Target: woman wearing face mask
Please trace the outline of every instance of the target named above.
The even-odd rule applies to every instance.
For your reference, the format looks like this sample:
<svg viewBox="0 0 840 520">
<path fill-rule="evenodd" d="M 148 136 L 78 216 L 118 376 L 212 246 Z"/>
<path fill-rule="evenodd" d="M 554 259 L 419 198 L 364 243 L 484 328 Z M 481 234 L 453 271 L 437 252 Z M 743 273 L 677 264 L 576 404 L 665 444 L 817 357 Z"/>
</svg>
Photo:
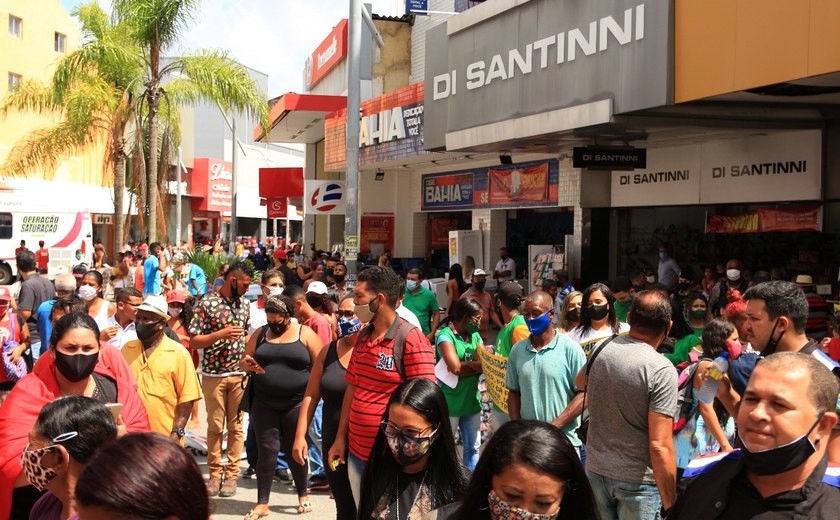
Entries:
<svg viewBox="0 0 840 520">
<path fill-rule="evenodd" d="M 292 301 L 287 296 L 273 296 L 268 299 L 265 306 L 267 324 L 251 337 L 246 345 L 242 363 L 244 370 L 253 371 L 254 398 L 250 408 L 250 416 L 253 421 L 258 445 L 257 479 L 258 483 L 258 503 L 244 518 L 254 520 L 268 515 L 268 504 L 281 437 L 284 443 L 283 450 L 293 476 L 299 502 L 298 513 L 312 512 L 307 490 L 307 466 L 292 459 L 291 454 L 302 403 L 313 366 L 322 348 L 321 341 L 313 331 L 305 326 L 291 322 Z"/>
<path fill-rule="evenodd" d="M 569 337 L 581 345 L 587 357 L 596 343 L 615 334 L 623 335 L 629 333 L 629 325 L 617 320 L 614 306 L 615 298 L 611 290 L 604 283 L 595 283 L 586 288 L 583 293 L 581 303 L 581 320 L 579 325 L 575 327 L 568 333 Z"/>
<path fill-rule="evenodd" d="M 568 333 L 580 324 L 581 318 L 581 312 L 582 292 L 578 291 L 573 291 L 567 295 L 563 302 L 559 324 L 560 331 L 564 333 Z"/>
<path fill-rule="evenodd" d="M 97 450 L 116 439 L 117 429 L 112 415 L 104 405 L 90 398 L 79 396 L 68 396 L 56 400 L 44 406 L 29 436 L 29 442 L 21 458 L 21 467 L 28 480 L 38 489 L 47 490 L 32 508 L 29 518 L 33 520 L 78 520 L 75 497 L 75 488 L 77 480 Z"/>
<path fill-rule="evenodd" d="M 711 318 L 709 311 L 706 297 L 702 293 L 696 292 L 692 292 L 685 301 L 684 310 L 684 319 L 692 331 L 675 341 L 673 352 L 664 354 L 675 366 L 686 361 L 695 361 L 702 352 L 702 342 L 701 338 L 705 327 Z M 672 336 L 674 333 L 672 325 Z"/>
<path fill-rule="evenodd" d="M 598 518 L 591 488 L 575 450 L 561 430 L 545 422 L 526 420 L 508 422 L 496 432 L 486 446 L 470 482 L 469 487 L 455 518 L 462 520 L 594 520 Z"/>
<path fill-rule="evenodd" d="M 438 329 L 436 336 L 436 361 L 443 359 L 449 372 L 459 377 L 454 388 L 444 383 L 441 387 L 445 397 L 449 411 L 449 420 L 453 433 L 460 425 L 463 449 L 463 464 L 471 471 L 476 467 L 481 441 L 480 429 L 481 417 L 481 403 L 478 388 L 478 376 L 483 369 L 476 350 L 484 345 L 478 331 L 483 309 L 476 301 L 465 298 L 457 301 L 453 307 L 451 316 L 445 324 Z"/>
<path fill-rule="evenodd" d="M 424 379 L 413 379 L 402 384 L 393 393 L 373 445 L 370 458 L 363 474 L 358 518 L 362 520 L 375 519 L 390 519 L 401 520 L 427 518 L 444 518 L 457 507 L 456 503 L 466 490 L 467 474 L 459 462 L 448 418 L 449 413 L 443 393 L 435 383 Z"/>
<path fill-rule="evenodd" d="M 137 393 L 135 381 L 122 354 L 110 345 L 99 342 L 99 331 L 95 322 L 87 313 L 75 312 L 66 315 L 57 320 L 53 327 L 48 353 L 40 358 L 32 372 L 17 383 L 0 410 L 0 470 L 0 518 L 25 519 L 38 496 L 37 492 L 21 473 L 20 458 L 27 441 L 27 437 L 44 405 L 62 396 L 75 395 L 90 397 L 103 403 L 118 402 L 123 405 L 117 422 L 119 431 L 149 431 L 149 424 L 145 409 Z"/>
<path fill-rule="evenodd" d="M 102 333 L 101 340 L 106 341 L 111 339 L 112 335 L 104 330 L 109 328 L 109 320 L 116 312 L 116 305 L 102 298 L 103 280 L 102 274 L 94 270 L 90 270 L 84 274 L 78 292 L 81 299 L 85 302 L 88 314 L 95 320 L 97 325 Z"/>
<path fill-rule="evenodd" d="M 322 453 L 328 453 L 336 438 L 347 383 L 345 379 L 346 369 L 352 355 L 357 332 L 361 329 L 361 324 L 354 312 L 353 295 L 349 295 L 340 302 L 338 314 L 341 336 L 321 351 L 313 366 L 302 404 L 298 420 L 292 453 L 295 461 L 303 465 L 308 451 L 306 436 L 316 411 L 318 401 L 323 399 L 322 425 Z M 332 495 L 335 500 L 337 520 L 354 520 L 356 516 L 356 508 L 351 489 L 346 465 L 342 464 L 332 468 L 328 468 L 326 473 Z"/>
<path fill-rule="evenodd" d="M 260 287 L 262 294 L 256 301 L 250 304 L 250 310 L 249 335 L 253 335 L 258 329 L 266 324 L 265 304 L 268 298 L 274 296 L 281 296 L 285 287 L 285 280 L 283 275 L 279 270 L 272 269 L 263 272 L 260 281 Z"/>
</svg>

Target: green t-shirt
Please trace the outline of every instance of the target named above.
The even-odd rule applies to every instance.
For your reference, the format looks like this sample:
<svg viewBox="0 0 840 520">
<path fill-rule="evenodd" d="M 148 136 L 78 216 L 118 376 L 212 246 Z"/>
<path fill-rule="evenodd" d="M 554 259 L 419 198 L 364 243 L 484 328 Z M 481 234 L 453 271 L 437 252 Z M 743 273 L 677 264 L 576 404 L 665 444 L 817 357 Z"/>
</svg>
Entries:
<svg viewBox="0 0 840 520">
<path fill-rule="evenodd" d="M 618 321 L 623 322 L 627 322 L 627 315 L 633 300 L 633 298 L 631 298 L 625 303 L 615 299 L 614 306 L 615 310 Z"/>
<path fill-rule="evenodd" d="M 415 314 L 419 321 L 424 335 L 428 335 L 431 331 L 431 319 L 434 312 L 439 312 L 440 308 L 434 293 L 421 286 L 419 290 L 415 295 L 406 289 L 404 294 L 403 305 Z"/>
<path fill-rule="evenodd" d="M 676 366 L 677 365 L 684 361 L 688 361 L 690 352 L 695 346 L 702 345 L 702 328 L 696 328 L 692 327 L 694 333 L 686 336 L 676 341 L 673 353 L 667 353 L 663 355 Z"/>
<path fill-rule="evenodd" d="M 500 356 L 508 357 L 513 344 L 513 336 L 514 330 L 518 327 L 525 327 L 527 332 L 527 326 L 524 317 L 521 315 L 517 315 L 506 325 L 502 328 L 497 336 L 495 348 L 495 353 Z"/>
<path fill-rule="evenodd" d="M 476 415 L 482 410 L 478 388 L 478 374 L 466 376 L 460 376 L 457 384 L 454 389 L 444 384 L 440 385 L 448 406 L 450 417 L 466 417 Z M 462 361 L 475 361 L 477 357 L 476 351 L 483 343 L 479 333 L 472 334 L 471 341 L 466 341 L 448 325 L 438 330 L 435 343 L 436 347 L 436 362 L 441 359 L 440 346 L 441 342 L 451 343 L 454 347 L 458 358 Z"/>
</svg>

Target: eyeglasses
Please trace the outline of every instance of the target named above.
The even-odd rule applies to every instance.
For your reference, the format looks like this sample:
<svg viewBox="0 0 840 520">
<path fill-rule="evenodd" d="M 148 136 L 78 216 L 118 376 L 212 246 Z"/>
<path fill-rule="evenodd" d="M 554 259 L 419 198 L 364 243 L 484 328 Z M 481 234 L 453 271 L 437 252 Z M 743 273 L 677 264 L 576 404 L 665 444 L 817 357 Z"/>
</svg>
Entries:
<svg viewBox="0 0 840 520">
<path fill-rule="evenodd" d="M 352 310 L 347 310 L 343 311 L 339 310 L 335 312 L 336 316 L 340 317 L 351 318 L 355 316 L 355 312 Z"/>
<path fill-rule="evenodd" d="M 406 440 L 420 443 L 421 442 L 429 440 L 437 431 L 437 427 L 427 436 L 423 436 L 421 431 L 414 429 L 399 429 L 385 419 L 380 424 L 380 428 L 385 436 L 392 439 L 401 436 Z"/>
</svg>

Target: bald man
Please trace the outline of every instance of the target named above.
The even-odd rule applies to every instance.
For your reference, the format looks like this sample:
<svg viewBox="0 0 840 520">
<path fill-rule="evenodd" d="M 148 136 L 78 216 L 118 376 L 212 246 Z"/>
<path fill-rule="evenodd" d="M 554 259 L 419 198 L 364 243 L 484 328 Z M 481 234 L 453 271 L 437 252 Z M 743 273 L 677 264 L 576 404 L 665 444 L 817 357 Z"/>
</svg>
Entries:
<svg viewBox="0 0 840 520">
<path fill-rule="evenodd" d="M 574 431 L 581 425 L 579 417 L 583 408 L 583 394 L 578 392 L 575 382 L 575 375 L 585 366 L 586 358 L 580 346 L 565 335 L 558 333 L 551 325 L 554 312 L 553 299 L 547 292 L 535 291 L 525 301 L 523 316 L 530 333 L 529 337 L 514 344 L 509 355 L 505 386 L 509 389 L 508 409 L 511 420 L 528 419 L 550 422 L 561 429 L 579 452 L 581 443 Z"/>
</svg>

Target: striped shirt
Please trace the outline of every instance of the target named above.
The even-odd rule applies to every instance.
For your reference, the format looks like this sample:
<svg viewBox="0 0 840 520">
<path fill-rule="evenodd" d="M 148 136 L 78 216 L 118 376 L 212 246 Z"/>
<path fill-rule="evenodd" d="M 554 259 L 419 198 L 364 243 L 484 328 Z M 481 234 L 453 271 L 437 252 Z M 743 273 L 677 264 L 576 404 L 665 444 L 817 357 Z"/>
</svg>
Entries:
<svg viewBox="0 0 840 520">
<path fill-rule="evenodd" d="M 394 339 L 400 326 L 411 327 L 409 323 L 397 317 L 385 336 L 377 340 L 371 338 L 373 327 L 368 327 L 361 332 L 347 368 L 345 380 L 356 387 L 351 406 L 349 420 L 349 449 L 352 454 L 362 460 L 367 461 L 391 395 L 404 380 L 424 378 L 435 382 L 434 370 L 435 360 L 434 349 L 420 329 L 416 328 L 409 331 L 406 337 L 402 365 L 405 378 L 400 375 L 400 371 L 394 358 Z"/>
</svg>

